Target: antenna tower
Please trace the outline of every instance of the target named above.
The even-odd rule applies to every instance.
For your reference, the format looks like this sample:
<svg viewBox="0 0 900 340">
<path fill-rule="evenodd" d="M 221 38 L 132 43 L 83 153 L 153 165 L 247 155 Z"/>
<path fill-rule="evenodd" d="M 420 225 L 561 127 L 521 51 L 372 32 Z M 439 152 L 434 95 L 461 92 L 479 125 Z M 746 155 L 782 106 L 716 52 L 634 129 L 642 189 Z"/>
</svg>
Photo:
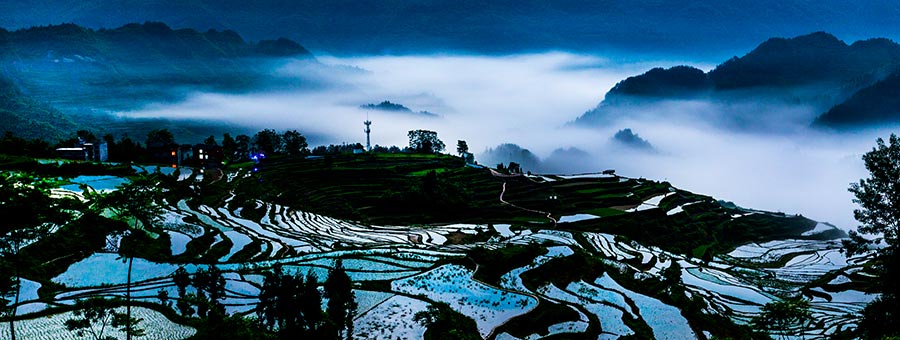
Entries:
<svg viewBox="0 0 900 340">
<path fill-rule="evenodd" d="M 370 127 L 372 123 L 368 118 L 368 116 L 367 115 L 367 120 L 363 123 L 366 127 L 364 131 L 365 131 L 366 135 L 366 149 L 367 151 L 371 151 L 370 137 L 371 128 Z"/>
</svg>

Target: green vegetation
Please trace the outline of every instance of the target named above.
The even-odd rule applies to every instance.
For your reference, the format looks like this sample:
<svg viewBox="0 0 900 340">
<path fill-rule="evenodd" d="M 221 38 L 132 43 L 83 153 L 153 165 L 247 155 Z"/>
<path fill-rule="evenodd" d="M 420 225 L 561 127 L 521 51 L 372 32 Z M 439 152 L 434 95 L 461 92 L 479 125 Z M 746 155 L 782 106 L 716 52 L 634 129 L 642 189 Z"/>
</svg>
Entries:
<svg viewBox="0 0 900 340">
<path fill-rule="evenodd" d="M 900 274 L 900 184 L 897 175 L 900 170 L 900 138 L 892 134 L 887 145 L 880 137 L 876 142 L 876 147 L 862 157 L 870 176 L 850 185 L 849 191 L 855 195 L 854 202 L 859 204 L 861 208 L 854 211 L 854 217 L 861 223 L 856 232 L 850 232 L 850 240 L 844 242 L 845 249 L 850 254 L 859 254 L 874 250 L 875 258 L 872 265 L 878 275 L 876 280 L 877 286 L 882 295 L 864 309 L 859 328 L 860 335 L 865 338 L 880 338 L 900 335 L 900 325 L 893 321 L 900 312 L 900 284 L 897 280 Z M 874 239 L 866 239 L 861 235 L 873 235 Z M 871 248 L 872 244 L 883 244 L 883 247 Z"/>
<path fill-rule="evenodd" d="M 339 264 L 330 273 L 323 286 L 328 300 L 326 312 L 322 310 L 322 297 L 318 289 L 318 278 L 312 274 L 307 274 L 305 278 L 298 275 L 285 274 L 279 265 L 265 275 L 265 280 L 260 295 L 260 302 L 257 308 L 257 315 L 264 328 L 281 339 L 293 339 L 299 336 L 307 336 L 318 339 L 350 339 L 353 331 L 352 323 L 353 313 L 356 307 L 349 278 Z"/>
<path fill-rule="evenodd" d="M 533 334 L 537 334 L 544 336 L 548 336 L 548 326 L 566 322 L 575 321 L 579 320 L 579 313 L 572 308 L 563 304 L 555 303 L 541 298 L 537 307 L 529 313 L 520 316 L 511 320 L 502 327 L 498 329 L 498 333 L 502 331 L 523 339 Z"/>
<path fill-rule="evenodd" d="M 723 207 L 717 203 L 704 201 L 683 207 L 684 213 L 668 216 L 663 209 L 652 209 L 625 214 L 609 216 L 597 220 L 572 222 L 567 227 L 575 230 L 603 232 L 621 235 L 645 244 L 651 244 L 676 253 L 692 255 L 709 260 L 714 253 L 724 253 L 739 245 L 749 242 L 758 242 L 787 237 L 798 237 L 802 232 L 813 229 L 816 222 L 800 216 L 786 216 L 782 214 L 760 213 L 747 214 L 747 212 Z M 741 214 L 741 217 L 732 218 L 732 214 Z"/>
<path fill-rule="evenodd" d="M 270 136 L 272 155 L 256 162 L 232 163 L 221 172 L 208 171 L 200 182 L 196 172 L 186 179 L 158 174 L 136 175 L 131 167 L 76 163 L 36 162 L 25 156 L 4 156 L 0 165 L 14 170 L 37 169 L 25 177 L 50 178 L 46 185 L 68 184 L 62 177 L 76 176 L 82 171 L 98 175 L 116 173 L 129 179 L 128 183 L 107 195 L 86 190 L 85 200 L 67 209 L 83 213 L 59 226 L 57 230 L 20 250 L 21 275 L 43 284 L 39 295 L 49 302 L 61 292 L 75 292 L 78 287 L 63 287 L 50 281 L 73 264 L 106 247 L 107 235 L 124 234 L 119 251 L 129 262 L 135 257 L 168 263 L 215 264 L 229 254 L 229 264 L 295 257 L 296 248 L 284 247 L 276 252 L 264 238 L 254 236 L 239 249 L 231 249 L 240 239 L 232 239 L 195 211 L 220 211 L 256 222 L 279 218 L 269 202 L 305 212 L 376 225 L 409 225 L 413 229 L 451 223 L 510 224 L 517 236 L 510 240 L 489 227 L 487 232 L 440 231 L 447 245 L 489 242 L 483 247 L 470 248 L 464 257 L 448 257 L 431 261 L 420 270 L 451 261 L 475 268 L 474 279 L 495 287 L 505 287 L 500 277 L 534 262 L 555 240 L 535 237 L 529 245 L 508 245 L 529 232 L 557 237 L 552 231 L 572 232 L 574 255 L 553 258 L 521 274 L 522 283 L 541 301 L 533 310 L 513 318 L 493 333 L 505 332 L 518 336 L 537 334 L 558 338 L 595 337 L 603 330 L 596 316 L 575 304 L 555 303 L 540 296 L 539 288 L 551 285 L 564 289 L 570 282 L 592 282 L 605 273 L 627 289 L 678 308 L 693 330 L 707 330 L 715 335 L 742 338 L 758 337 L 749 328 L 736 325 L 727 315 L 710 315 L 706 300 L 688 291 L 681 281 L 682 268 L 677 263 L 661 271 L 660 275 L 643 273 L 663 260 L 654 255 L 647 264 L 638 257 L 615 260 L 590 252 L 595 246 L 588 231 L 616 234 L 614 243 L 638 247 L 638 243 L 708 260 L 741 244 L 797 236 L 816 225 L 804 217 L 751 211 L 673 188 L 669 183 L 614 177 L 543 180 L 523 175 L 498 177 L 491 170 L 467 166 L 462 158 L 439 154 L 393 153 L 327 154 L 322 157 L 303 157 L 305 146 L 290 154 L 284 135 L 270 130 L 251 139 L 240 136 L 249 148 L 262 146 Z M 296 276 L 277 271 L 267 274 L 263 284 L 244 282 L 261 289 L 262 303 L 253 319 L 250 311 L 229 316 L 224 309 L 224 274 L 215 265 L 199 267 L 193 275 L 181 269 L 172 277 L 179 294 L 160 293 L 158 309 L 178 323 L 198 328 L 194 339 L 212 339 L 226 331 L 244 339 L 284 339 L 289 333 L 342 339 L 353 333 L 354 288 L 380 292 L 392 291 L 392 280 L 379 278 L 355 283 L 348 278 L 361 272 L 353 268 L 349 277 L 339 263 L 323 283 L 315 275 Z M 438 305 L 419 318 L 430 326 L 426 337 L 435 338 L 451 333 L 457 337 L 478 336 L 474 320 Z M 579 311 L 588 317 L 586 332 L 547 334 L 548 326 L 580 319 Z M 622 319 L 638 338 L 654 334 L 642 316 Z M 201 228 L 203 233 L 184 228 L 184 234 L 192 235 L 181 253 L 173 257 L 175 232 L 183 227 Z M 162 226 L 158 219 L 162 206 L 181 212 L 194 211 Z M 241 275 L 265 273 L 271 264 L 251 264 L 228 272 Z M 600 217 L 582 221 L 553 224 L 552 217 L 591 213 Z M 665 194 L 656 209 L 636 211 L 629 209 Z M 330 249 L 357 249 L 358 244 L 335 242 Z M 130 276 L 123 285 L 115 285 L 128 298 L 132 286 Z M 357 254 L 336 257 L 354 261 L 366 258 Z M 123 305 L 136 306 L 148 302 L 124 300 Z M 168 143 L 166 130 L 153 134 Z M 777 260 L 780 265 L 799 254 L 791 254 Z M 622 255 L 640 255 L 635 251 L 624 249 Z M 13 256 L 4 256 L 3 263 L 12 263 Z M 666 212 L 678 208 L 682 211 L 671 215 Z M 11 285 L 0 281 L 0 289 Z M 317 263 L 315 268 L 331 268 Z"/>
<path fill-rule="evenodd" d="M 527 271 L 522 276 L 523 284 L 531 290 L 537 290 L 538 288 L 547 284 L 553 284 L 559 287 L 564 287 L 569 283 L 581 280 L 589 282 L 594 280 L 605 272 L 606 268 L 601 259 L 590 254 L 582 250 L 578 250 L 572 256 L 558 257 L 551 259 L 537 268 Z"/>
<path fill-rule="evenodd" d="M 25 95 L 4 75 L 0 75 L 0 128 L 0 133 L 13 131 L 26 138 L 34 138 L 46 140 L 56 140 L 62 138 L 69 131 L 77 130 L 81 125 L 74 122 L 68 117 L 57 110 Z"/>
<path fill-rule="evenodd" d="M 114 309 L 121 303 L 109 302 L 102 298 L 93 297 L 75 302 L 74 313 L 77 318 L 66 320 L 65 324 L 67 329 L 82 337 L 87 335 L 96 340 L 115 340 L 115 338 L 104 334 L 108 326 L 111 329 L 118 329 L 125 333 L 130 337 L 139 337 L 143 335 L 144 331 L 136 326 L 141 320 L 132 318 L 125 313 L 118 312 Z"/>
<path fill-rule="evenodd" d="M 424 338 L 428 340 L 477 340 L 482 338 L 479 335 L 475 321 L 457 312 L 444 303 L 437 302 L 430 305 L 426 311 L 420 312 L 415 315 L 414 320 L 420 323 L 427 328 Z"/>
<path fill-rule="evenodd" d="M 17 306 L 19 302 L 23 265 L 22 250 L 29 244 L 49 235 L 53 226 L 65 224 L 73 218 L 76 202 L 70 199 L 54 199 L 49 195 L 50 183 L 21 175 L 0 174 L 0 216 L 4 216 L 0 221 L 0 276 L 0 311 L 8 316 L 11 338 L 16 339 L 15 322 Z"/>
<path fill-rule="evenodd" d="M 781 338 L 787 338 L 788 336 L 801 334 L 805 329 L 809 327 L 812 319 L 812 315 L 810 311 L 810 304 L 808 300 L 801 298 L 794 298 L 776 301 L 767 304 L 762 307 L 761 314 L 751 320 L 753 327 L 759 330 L 767 331 L 781 336 Z"/>
<path fill-rule="evenodd" d="M 478 270 L 474 273 L 474 278 L 485 283 L 493 285 L 499 285 L 501 276 L 516 268 L 525 266 L 533 262 L 536 257 L 547 253 L 547 249 L 536 245 L 511 245 L 500 249 L 491 251 L 484 248 L 475 248 L 469 251 L 468 255 L 478 266 Z"/>
<path fill-rule="evenodd" d="M 408 132 L 409 144 L 409 149 L 416 153 L 435 154 L 439 153 L 445 149 L 445 145 L 437 136 L 437 132 L 428 130 L 413 130 Z"/>
</svg>

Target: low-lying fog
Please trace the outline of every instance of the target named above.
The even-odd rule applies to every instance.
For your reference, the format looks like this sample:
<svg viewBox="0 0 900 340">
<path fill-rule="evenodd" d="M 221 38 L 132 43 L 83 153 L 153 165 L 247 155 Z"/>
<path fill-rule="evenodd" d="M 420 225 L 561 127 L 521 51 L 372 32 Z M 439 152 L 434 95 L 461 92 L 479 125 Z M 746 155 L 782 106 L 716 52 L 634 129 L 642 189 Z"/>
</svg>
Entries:
<svg viewBox="0 0 900 340">
<path fill-rule="evenodd" d="M 586 111 L 595 107 L 615 82 L 653 67 L 689 64 L 708 71 L 713 65 L 676 61 L 625 63 L 605 58 L 561 53 L 549 53 L 499 57 L 463 56 L 386 56 L 347 58 L 319 57 L 320 66 L 300 62 L 288 63 L 274 72 L 275 77 L 296 78 L 298 82 L 328 84 L 319 89 L 283 90 L 241 95 L 195 93 L 183 103 L 151 105 L 123 116 L 193 118 L 230 121 L 261 128 L 296 129 L 309 136 L 327 136 L 310 144 L 366 142 L 362 123 L 368 116 L 372 121 L 372 144 L 406 146 L 408 129 L 434 129 L 447 145 L 447 152 L 454 153 L 457 139 L 464 139 L 476 154 L 502 143 L 514 143 L 545 159 L 556 149 L 575 147 L 590 154 L 554 164 L 544 164 L 544 168 L 576 173 L 615 169 L 619 175 L 671 181 L 675 186 L 753 208 L 799 214 L 821 221 L 828 221 L 846 229 L 855 227 L 848 184 L 867 175 L 859 156 L 873 147 L 875 138 L 889 135 L 890 129 L 842 134 L 811 129 L 797 122 L 796 116 L 815 116 L 802 107 L 776 107 L 772 104 L 760 105 L 758 110 L 769 112 L 782 110 L 792 118 L 766 122 L 763 126 L 776 127 L 770 133 L 721 127 L 708 113 L 727 116 L 730 107 L 700 102 L 674 104 L 664 108 L 670 118 L 636 118 L 595 128 L 574 127 L 565 125 Z M 652 151 L 624 146 L 610 138 L 626 127 L 654 146 Z M 439 115 L 363 110 L 358 106 L 387 100 L 406 106 L 414 112 L 427 111 Z M 692 112 L 707 112 L 699 118 L 690 118 Z"/>
</svg>

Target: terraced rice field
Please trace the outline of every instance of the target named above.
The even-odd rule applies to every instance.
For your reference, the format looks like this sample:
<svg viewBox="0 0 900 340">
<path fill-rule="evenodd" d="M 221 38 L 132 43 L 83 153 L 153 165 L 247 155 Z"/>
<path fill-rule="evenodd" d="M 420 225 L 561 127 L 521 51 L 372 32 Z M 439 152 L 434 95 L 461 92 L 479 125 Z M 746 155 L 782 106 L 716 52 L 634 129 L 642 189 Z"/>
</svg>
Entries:
<svg viewBox="0 0 900 340">
<path fill-rule="evenodd" d="M 356 285 L 357 309 L 354 334 L 359 338 L 421 338 L 426 330 L 412 318 L 435 302 L 443 302 L 475 322 L 483 338 L 518 339 L 502 327 L 516 318 L 527 318 L 543 304 L 556 303 L 573 311 L 574 319 L 539 326 L 539 332 L 521 337 L 528 340 L 554 334 L 593 332 L 602 340 L 637 333 L 634 324 L 647 326 L 658 339 L 705 338 L 708 331 L 690 323 L 678 307 L 664 303 L 660 298 L 638 292 L 633 281 L 658 278 L 676 262 L 682 268 L 681 281 L 688 294 L 706 303 L 705 314 L 725 315 L 738 323 L 746 323 L 765 304 L 787 294 L 804 294 L 810 298 L 816 326 L 802 335 L 815 339 L 855 325 L 848 313 L 857 312 L 876 296 L 845 288 L 856 280 L 865 257 L 847 258 L 839 252 L 839 242 L 788 239 L 742 246 L 727 254 L 707 261 L 676 254 L 604 233 L 523 226 L 511 220 L 509 224 L 375 225 L 330 217 L 263 201 L 255 202 L 261 217 L 223 206 L 193 205 L 184 200 L 167 204 L 160 234 L 168 234 L 170 256 L 181 263 L 160 263 L 138 258 L 134 260 L 133 299 L 159 304 L 158 292 L 177 293 L 171 274 L 181 266 L 191 273 L 216 265 L 226 276 L 226 308 L 229 313 L 253 313 L 262 281 L 261 271 L 280 263 L 287 272 L 315 274 L 323 279 L 339 259 Z M 28 315 L 93 296 L 124 296 L 127 265 L 114 253 L 97 253 L 71 264 L 65 272 L 51 279 L 65 288 L 49 297 L 38 297 L 39 282 L 24 281 L 18 312 L 23 319 L 16 323 L 23 339 L 74 339 L 60 328 L 68 313 L 34 318 Z M 523 282 L 523 275 L 556 259 L 571 257 L 578 252 L 601 258 L 608 271 L 595 279 L 574 281 L 563 284 L 548 283 L 532 291 Z M 473 279 L 479 267 L 465 256 L 474 247 L 501 249 L 515 245 L 540 245 L 547 253 L 502 274 L 496 286 Z M 149 331 L 146 339 L 180 339 L 190 336 L 195 330 L 175 324 L 151 309 L 136 308 Z M 657 193 L 630 210 L 630 214 L 658 208 L 668 216 L 680 214 L 695 201 L 666 205 L 665 199 L 673 193 Z M 565 216 L 559 221 L 585 223 L 605 217 L 586 213 Z M 564 177 L 540 177 L 544 181 L 558 183 L 571 179 L 616 178 L 605 174 Z M 109 190 L 114 180 L 106 178 L 79 182 L 99 190 Z M 479 241 L 450 242 L 455 236 L 490 234 Z M 207 263 L 195 264 L 186 254 L 205 259 Z M 831 278 L 816 286 L 809 285 L 822 277 Z M 68 190 L 66 195 L 80 196 L 80 190 Z M 4 338 L 6 329 L 0 326 L 0 338 Z M 811 234 L 828 230 L 817 227 Z M 237 180 L 229 175 L 223 181 Z"/>
</svg>

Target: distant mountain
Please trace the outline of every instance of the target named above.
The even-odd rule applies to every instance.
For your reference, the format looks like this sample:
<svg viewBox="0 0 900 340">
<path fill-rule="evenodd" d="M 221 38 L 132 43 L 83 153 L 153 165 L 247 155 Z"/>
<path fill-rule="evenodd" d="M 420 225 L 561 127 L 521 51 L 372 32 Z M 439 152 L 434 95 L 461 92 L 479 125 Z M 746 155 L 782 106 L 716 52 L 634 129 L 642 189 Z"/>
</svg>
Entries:
<svg viewBox="0 0 900 340">
<path fill-rule="evenodd" d="M 874 84 L 859 91 L 847 100 L 835 106 L 815 120 L 815 125 L 843 128 L 854 127 L 884 123 L 900 123 L 900 72 L 896 72 L 890 76 Z"/>
<path fill-rule="evenodd" d="M 591 155 L 587 152 L 581 149 L 573 147 L 567 148 L 559 148 L 554 150 L 549 156 L 542 160 L 540 171 L 544 173 L 564 174 L 569 173 L 585 173 L 597 171 Z"/>
<path fill-rule="evenodd" d="M 438 115 L 434 113 L 427 111 L 421 111 L 415 112 L 407 107 L 401 104 L 393 103 L 389 101 L 383 101 L 378 104 L 371 103 L 359 106 L 361 109 L 382 111 L 389 112 L 395 112 L 402 113 L 424 115 L 422 116 L 438 117 Z"/>
<path fill-rule="evenodd" d="M 0 75 L 0 134 L 9 131 L 19 137 L 30 139 L 37 138 L 52 141 L 74 134 L 81 126 L 53 108 L 35 101 L 23 95 L 19 89 L 8 79 Z"/>
<path fill-rule="evenodd" d="M 882 77 L 884 72 L 897 68 L 900 63 L 900 45 L 887 39 L 873 39 L 855 42 L 851 46 L 824 31 L 788 39 L 780 38 L 769 39 L 741 58 L 733 58 L 718 66 L 709 73 L 709 77 L 718 89 L 728 89 L 758 87 L 795 86 L 828 82 L 834 82 L 844 84 L 859 79 L 868 79 Z"/>
<path fill-rule="evenodd" d="M 35 27 L 11 31 L 0 31 L 0 62 L 3 72 L 18 83 L 23 93 L 68 113 L 85 110 L 113 111 L 133 109 L 148 101 L 156 102 L 178 100 L 185 94 L 185 88 L 210 89 L 221 91 L 239 91 L 257 88 L 272 78 L 271 71 L 273 61 L 285 58 L 312 60 L 312 55 L 298 43 L 285 39 L 246 42 L 237 32 L 209 30 L 203 33 L 192 29 L 173 29 L 163 23 L 149 22 L 141 24 L 132 23 L 113 29 L 91 29 L 72 24 Z"/>
<path fill-rule="evenodd" d="M 674 56 L 715 60 L 729 57 L 737 51 L 747 51 L 755 43 L 774 36 L 796 35 L 817 30 L 826 30 L 843 37 L 900 36 L 900 8 L 894 0 L 847 1 L 843 0 L 765 0 L 743 1 L 699 0 L 667 1 L 627 1 L 463 0 L 451 1 L 383 0 L 375 2 L 304 0 L 202 0 L 180 1 L 62 0 L 16 1 L 3 1 L 0 26 L 17 28 L 66 22 L 74 22 L 91 28 L 114 27 L 150 19 L 162 21 L 181 27 L 233 29 L 250 39 L 284 36 L 302 42 L 310 48 L 340 55 L 393 53 L 400 54 L 456 51 L 504 54 L 552 50 L 561 50 L 604 54 L 625 52 L 629 55 L 653 53 L 666 58 Z"/>
<path fill-rule="evenodd" d="M 487 149 L 476 157 L 478 162 L 487 166 L 494 167 L 498 164 L 503 163 L 507 165 L 511 162 L 518 163 L 523 171 L 527 171 L 538 172 L 542 171 L 542 167 L 541 160 L 529 150 L 523 148 L 518 145 L 510 143 L 504 143 L 492 148 Z"/>
<path fill-rule="evenodd" d="M 852 97 L 862 89 L 874 86 L 891 74 L 900 70 L 900 44 L 881 38 L 858 41 L 849 45 L 827 33 L 816 32 L 788 39 L 782 38 L 769 39 L 742 57 L 734 57 L 707 73 L 689 66 L 678 66 L 666 69 L 654 68 L 641 75 L 630 77 L 616 84 L 596 108 L 587 112 L 576 120 L 576 124 L 591 125 L 621 118 L 638 112 L 661 115 L 667 113 L 648 106 L 661 101 L 700 99 L 725 102 L 741 101 L 754 102 L 778 102 L 807 105 L 822 112 Z M 742 120 L 741 125 L 746 125 L 748 119 L 780 118 L 765 116 L 780 114 L 774 112 L 732 112 L 734 119 Z M 867 98 L 871 100 L 877 90 L 870 90 Z M 833 118 L 819 120 L 824 124 L 829 124 Z M 855 119 L 845 114 L 847 120 Z M 883 105 L 890 104 L 882 100 Z"/>
<path fill-rule="evenodd" d="M 616 84 L 607 94 L 607 99 L 613 99 L 630 96 L 640 97 L 677 98 L 693 97 L 704 93 L 714 88 L 715 85 L 702 70 L 689 66 L 676 66 L 668 69 L 660 68 L 654 68 L 641 75 L 630 77 Z"/>
<path fill-rule="evenodd" d="M 399 104 L 393 103 L 389 101 L 383 101 L 378 104 L 374 104 L 370 103 L 370 104 L 361 105 L 360 108 L 369 110 L 390 111 L 410 113 L 413 111 L 406 106 Z"/>
<path fill-rule="evenodd" d="M 116 61 L 126 63 L 141 62 L 154 62 L 166 59 L 206 59 L 279 56 L 312 56 L 307 50 L 295 42 L 282 38 L 275 40 L 265 40 L 255 43 L 246 42 L 239 34 L 231 30 L 220 31 L 212 30 L 201 32 L 191 29 L 173 29 L 164 23 L 156 22 L 147 22 L 142 24 L 132 23 L 113 29 L 100 29 L 96 30 L 72 24 L 65 24 L 33 27 L 11 31 L 0 31 L 0 57 L 8 59 L 32 59 L 39 58 L 63 61 L 63 58 L 71 58 L 64 62 L 89 61 Z"/>
<path fill-rule="evenodd" d="M 655 151 L 655 149 L 647 140 L 642 138 L 637 134 L 633 132 L 630 128 L 626 128 L 618 131 L 612 138 L 613 140 L 621 145 L 631 148 L 644 151 Z"/>
<path fill-rule="evenodd" d="M 90 126 L 109 126 L 94 123 L 110 120 L 109 113 L 134 110 L 148 103 L 176 101 L 195 91 L 242 92 L 283 85 L 298 86 L 311 83 L 273 76 L 272 69 L 289 61 L 316 61 L 302 45 L 284 38 L 249 42 L 233 31 L 174 29 L 163 23 L 147 22 L 142 24 L 132 23 L 113 29 L 92 29 L 72 24 L 33 27 L 10 31 L 0 29 L 0 73 L 4 78 L 4 108 L 7 112 L 3 119 L 21 136 L 51 136 L 62 129 L 69 135 L 72 122 Z M 127 122 L 117 120 L 123 132 L 129 131 Z"/>
</svg>

